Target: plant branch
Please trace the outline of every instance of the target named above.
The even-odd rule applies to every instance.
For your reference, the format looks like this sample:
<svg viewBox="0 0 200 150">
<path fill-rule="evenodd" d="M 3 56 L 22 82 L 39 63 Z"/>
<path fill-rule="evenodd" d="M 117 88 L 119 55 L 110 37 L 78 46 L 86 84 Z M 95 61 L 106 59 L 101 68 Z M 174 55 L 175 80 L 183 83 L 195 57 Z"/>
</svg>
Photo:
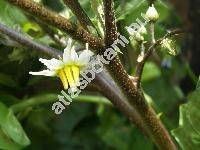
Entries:
<svg viewBox="0 0 200 150">
<path fill-rule="evenodd" d="M 78 19 L 81 25 L 84 29 L 88 31 L 88 26 L 91 26 L 95 28 L 95 27 L 90 19 L 84 10 L 81 6 L 79 2 L 77 1 L 79 0 L 64 0 L 64 3 L 70 8 L 74 15 L 76 15 L 76 16 Z"/>
<path fill-rule="evenodd" d="M 115 15 L 114 8 L 114 4 L 112 0 L 104 0 L 104 6 L 105 22 L 105 26 L 106 30 L 105 35 L 105 42 L 104 40 L 106 47 L 107 48 L 108 48 L 113 44 L 116 39 L 117 41 L 118 36 L 117 33 L 117 29 Z"/>
<path fill-rule="evenodd" d="M 156 47 L 160 45 L 160 44 L 165 38 L 180 34 L 183 32 L 179 29 L 175 29 L 175 30 L 170 31 L 163 36 L 163 38 L 161 38 L 155 42 L 152 42 L 152 44 L 148 49 L 143 58 L 142 61 L 138 62 L 137 67 L 136 65 L 136 70 L 135 77 L 137 77 L 137 79 L 138 79 L 136 84 L 139 85 L 140 85 L 141 79 L 142 74 L 144 66 L 146 62 L 149 58 L 153 52 Z"/>
<path fill-rule="evenodd" d="M 137 89 L 140 89 L 141 83 L 142 74 L 144 65 L 140 67 L 142 67 L 142 69 L 137 69 L 137 65 L 136 68 L 136 75 L 137 79 L 138 79 L 136 83 L 137 87 Z M 151 44 L 152 46 L 155 42 L 155 30 L 154 32 L 155 28 L 154 30 L 155 26 L 155 22 L 151 21 L 150 22 L 150 30 L 151 40 Z M 141 60 L 137 62 L 139 63 L 137 64 L 143 63 L 141 62 L 145 59 L 144 58 L 145 55 L 141 56 L 140 55 Z M 149 53 L 150 56 L 155 50 L 154 46 L 148 53 Z"/>
<path fill-rule="evenodd" d="M 69 20 L 63 17 L 39 4 L 31 0 L 9 0 L 7 1 L 14 5 L 35 16 L 36 17 L 37 17 L 46 23 L 56 27 L 61 30 L 67 33 L 71 36 L 76 40 L 83 43 L 89 43 L 89 44 L 94 50 L 101 49 L 104 47 L 103 42 L 101 39 L 95 37 L 90 34 L 85 30 L 81 27 L 71 23 Z"/>
<path fill-rule="evenodd" d="M 114 59 L 110 61 L 109 65 L 105 65 L 110 73 L 120 88 L 122 93 L 126 96 L 127 99 L 132 106 L 134 108 L 135 108 L 138 113 L 142 119 L 142 120 L 147 131 L 151 138 L 158 147 L 158 148 L 163 149 L 175 150 L 177 148 L 176 147 L 168 132 L 164 126 L 161 122 L 157 117 L 154 111 L 147 103 L 142 92 L 137 90 L 132 81 L 129 77 L 127 73 L 124 69 L 118 57 L 115 57 Z M 105 42 L 106 48 L 109 48 L 112 43 L 116 40 L 116 19 L 115 21 L 113 2 L 112 0 L 104 0 L 105 23 L 105 32 L 106 30 L 105 38 Z"/>
<path fill-rule="evenodd" d="M 135 78 L 135 82 L 134 82 L 137 89 L 140 89 L 141 83 L 140 83 L 142 75 L 142 72 L 139 72 L 143 70 L 137 70 L 137 67 L 136 69 L 136 74 L 139 74 L 141 76 L 136 76 Z M 143 40 L 140 44 L 141 53 L 140 54 L 138 58 L 137 59 L 138 64 L 139 63 L 143 60 L 145 53 L 145 48 Z"/>
<path fill-rule="evenodd" d="M 34 50 L 42 51 L 43 52 L 47 53 L 47 54 L 52 56 L 53 55 L 54 57 L 60 55 L 60 52 L 57 50 L 53 48 L 45 46 L 33 41 L 34 40 L 29 39 L 23 35 L 11 29 L 0 23 L 0 32 L 6 35 L 12 39 L 13 40 L 19 43 L 23 46 L 25 46 Z"/>
</svg>

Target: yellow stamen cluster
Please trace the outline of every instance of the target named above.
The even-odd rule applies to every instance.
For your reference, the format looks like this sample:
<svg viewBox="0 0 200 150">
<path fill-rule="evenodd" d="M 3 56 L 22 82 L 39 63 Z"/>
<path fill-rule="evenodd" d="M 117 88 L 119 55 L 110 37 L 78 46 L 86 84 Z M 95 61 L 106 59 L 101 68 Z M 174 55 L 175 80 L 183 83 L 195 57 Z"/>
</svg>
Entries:
<svg viewBox="0 0 200 150">
<path fill-rule="evenodd" d="M 68 89 L 69 85 L 71 87 L 76 87 L 77 84 L 79 80 L 79 76 L 80 70 L 78 66 L 76 65 L 69 65 L 71 66 L 66 66 L 61 69 L 58 71 L 58 75 L 60 78 L 64 87 L 64 89 Z"/>
</svg>

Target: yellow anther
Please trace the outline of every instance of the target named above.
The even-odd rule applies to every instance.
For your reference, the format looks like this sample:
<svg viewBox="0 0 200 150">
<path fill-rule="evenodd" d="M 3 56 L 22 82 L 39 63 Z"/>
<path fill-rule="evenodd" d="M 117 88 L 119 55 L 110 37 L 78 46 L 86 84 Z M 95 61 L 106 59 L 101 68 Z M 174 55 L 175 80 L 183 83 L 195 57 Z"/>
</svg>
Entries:
<svg viewBox="0 0 200 150">
<path fill-rule="evenodd" d="M 80 70 L 78 66 L 73 65 L 71 68 L 72 69 L 73 77 L 76 85 L 77 83 L 78 85 L 79 77 Z"/>
<path fill-rule="evenodd" d="M 67 79 L 69 83 L 70 87 L 74 87 L 76 85 L 74 81 L 72 71 L 70 66 L 66 66 L 64 69 L 64 71 L 66 75 Z"/>
<path fill-rule="evenodd" d="M 68 89 L 68 82 L 67 78 L 63 69 L 62 69 L 58 71 L 58 76 L 59 76 L 62 83 L 64 87 L 64 89 Z"/>
</svg>

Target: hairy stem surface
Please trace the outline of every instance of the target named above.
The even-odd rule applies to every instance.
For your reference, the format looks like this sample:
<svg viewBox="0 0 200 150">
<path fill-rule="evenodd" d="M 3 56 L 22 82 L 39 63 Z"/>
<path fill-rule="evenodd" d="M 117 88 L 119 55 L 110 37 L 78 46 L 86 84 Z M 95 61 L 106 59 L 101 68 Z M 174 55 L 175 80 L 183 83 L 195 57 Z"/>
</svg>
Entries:
<svg viewBox="0 0 200 150">
<path fill-rule="evenodd" d="M 171 137 L 159 119 L 157 118 L 155 113 L 149 105 L 147 104 L 142 92 L 139 91 L 141 90 L 136 90 L 136 88 L 126 72 L 123 67 L 118 57 L 115 57 L 110 63 L 107 67 L 110 73 L 113 77 L 121 89 L 122 93 L 126 96 L 129 102 L 136 110 L 140 115 L 143 121 L 147 131 L 151 138 L 154 142 L 160 149 L 165 149 L 174 150 L 177 148 L 176 147 L 171 138 Z M 114 9 L 114 5 L 112 0 L 104 0 L 105 23 L 106 34 L 105 35 L 105 42 L 106 48 L 110 48 L 111 44 L 117 39 L 117 32 L 115 16 Z"/>
</svg>

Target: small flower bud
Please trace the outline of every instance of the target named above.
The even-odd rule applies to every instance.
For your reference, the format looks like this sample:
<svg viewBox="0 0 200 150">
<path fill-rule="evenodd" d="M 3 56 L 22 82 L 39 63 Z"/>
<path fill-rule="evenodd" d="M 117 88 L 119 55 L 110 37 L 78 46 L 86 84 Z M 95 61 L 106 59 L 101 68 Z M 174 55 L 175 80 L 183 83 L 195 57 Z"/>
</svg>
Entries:
<svg viewBox="0 0 200 150">
<path fill-rule="evenodd" d="M 132 30 L 134 29 L 129 29 L 128 31 L 130 35 L 131 35 L 133 39 L 139 42 L 144 40 L 144 37 L 140 34 L 144 34 L 146 32 L 143 30 L 147 30 L 144 28 L 143 29 L 141 28 L 139 29 L 137 30 L 139 31 Z"/>
<path fill-rule="evenodd" d="M 134 35 L 135 40 L 137 40 L 139 42 L 144 40 L 144 37 L 138 32 L 137 31 Z"/>
<path fill-rule="evenodd" d="M 151 21 L 157 21 L 159 17 L 159 15 L 153 4 L 151 4 L 153 5 L 149 7 L 146 13 L 146 18 L 150 20 Z"/>
<path fill-rule="evenodd" d="M 167 53 L 174 56 L 177 55 L 177 52 L 175 48 L 174 49 L 174 44 L 172 40 L 167 38 L 163 40 L 162 39 L 161 46 L 161 47 L 167 50 Z"/>
<path fill-rule="evenodd" d="M 138 30 L 139 33 L 143 35 L 148 33 L 147 32 L 147 31 L 145 27 L 143 26 L 141 26 Z"/>
<path fill-rule="evenodd" d="M 139 42 L 144 40 L 144 38 L 139 32 L 135 31 L 134 32 L 133 31 L 131 35 L 133 38 L 134 39 Z"/>
</svg>

